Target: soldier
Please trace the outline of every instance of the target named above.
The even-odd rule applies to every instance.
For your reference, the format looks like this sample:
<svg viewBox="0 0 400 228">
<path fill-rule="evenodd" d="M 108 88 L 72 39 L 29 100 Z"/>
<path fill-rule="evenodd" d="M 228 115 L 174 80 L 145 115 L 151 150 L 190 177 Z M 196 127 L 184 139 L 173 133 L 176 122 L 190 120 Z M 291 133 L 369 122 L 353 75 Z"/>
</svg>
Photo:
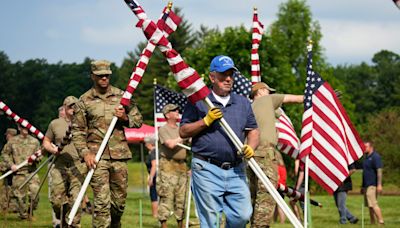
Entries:
<svg viewBox="0 0 400 228">
<path fill-rule="evenodd" d="M 93 87 L 81 96 L 78 103 L 75 106 L 75 112 L 72 129 L 72 140 L 79 154 L 85 161 L 88 168 L 96 168 L 91 183 L 94 195 L 94 204 L 93 227 L 121 227 L 121 217 L 124 211 L 127 194 L 127 162 L 132 156 L 127 143 L 123 130 L 124 127 L 132 127 L 139 128 L 142 124 L 142 117 L 134 101 L 132 99 L 130 106 L 125 108 L 120 106 L 119 103 L 124 91 L 110 85 L 110 77 L 112 73 L 110 66 L 110 62 L 103 60 L 100 60 L 91 62 L 91 78 L 93 82 Z M 99 163 L 95 164 L 95 157 L 100 145 L 114 115 L 119 118 Z"/>
<path fill-rule="evenodd" d="M 31 208 L 26 202 L 27 198 L 25 194 L 29 191 L 29 204 L 32 204 L 31 200 L 35 197 L 39 189 L 39 177 L 37 174 L 33 177 L 28 186 L 29 190 L 27 190 L 25 186 L 23 189 L 19 190 L 20 186 L 29 175 L 32 171 L 36 170 L 34 166 L 30 164 L 17 170 L 17 166 L 16 165 L 21 163 L 26 160 L 29 156 L 39 150 L 40 146 L 39 141 L 35 138 L 29 135 L 29 131 L 25 128 L 20 125 L 18 126 L 20 134 L 11 138 L 3 150 L 3 157 L 7 168 L 15 171 L 12 182 L 12 187 L 13 193 L 17 200 L 19 217 L 22 219 L 28 219 L 28 209 Z M 31 205 L 34 210 L 36 208 L 38 203 L 38 199 Z"/>
<path fill-rule="evenodd" d="M 16 208 L 17 210 L 15 199 L 12 195 L 11 187 L 12 183 L 12 175 L 9 176 L 3 180 L 2 185 L 0 185 L 0 199 L 1 209 L 9 211 L 17 211 Z M 13 137 L 17 134 L 17 130 L 13 128 L 9 128 L 6 130 L 5 137 L 7 142 Z M 2 156 L 0 158 L 0 173 L 7 171 L 7 166 L 3 160 L 4 160 Z M 6 147 L 4 146 L 3 150 Z"/>
<path fill-rule="evenodd" d="M 167 226 L 167 221 L 173 211 L 174 212 L 179 228 L 183 227 L 183 223 L 185 203 L 185 197 L 187 185 L 186 149 L 182 148 L 176 144 L 183 143 L 184 140 L 179 136 L 179 129 L 177 125 L 177 122 L 179 118 L 179 107 L 174 104 L 168 104 L 163 107 L 163 113 L 168 123 L 159 129 L 160 155 L 161 155 L 159 167 L 159 172 L 157 176 L 157 193 L 160 198 L 158 213 L 158 218 L 163 228 Z"/>
<path fill-rule="evenodd" d="M 63 227 L 67 227 L 66 215 L 70 210 L 74 201 L 79 193 L 85 174 L 87 171 L 85 164 L 81 163 L 79 156 L 73 144 L 69 142 L 71 122 L 73 115 L 73 105 L 79 101 L 75 96 L 69 96 L 64 99 L 63 108 L 65 111 L 65 115 L 51 121 L 48 127 L 43 143 L 43 147 L 49 152 L 57 156 L 49 175 L 50 195 L 50 200 L 57 219 L 63 222 Z M 72 227 L 80 227 L 80 222 L 81 212 L 79 210 L 72 223 Z M 59 151 L 57 145 L 61 145 L 61 143 L 69 143 L 63 147 L 62 151 Z"/>
<path fill-rule="evenodd" d="M 266 174 L 274 186 L 277 186 L 278 176 L 278 159 L 280 156 L 279 152 L 276 148 L 278 137 L 277 131 L 275 125 L 280 114 L 278 111 L 280 106 L 284 103 L 303 103 L 303 95 L 279 94 L 269 94 L 275 92 L 275 89 L 270 88 L 266 83 L 258 82 L 252 86 L 251 98 L 254 100 L 252 106 L 260 131 L 260 143 L 255 153 L 254 159 L 255 159 L 261 168 Z M 252 227 L 269 227 L 272 220 L 273 214 L 275 209 L 276 203 L 272 196 L 268 193 L 253 171 L 249 168 L 248 173 L 253 206 L 253 213 L 251 221 Z"/>
</svg>

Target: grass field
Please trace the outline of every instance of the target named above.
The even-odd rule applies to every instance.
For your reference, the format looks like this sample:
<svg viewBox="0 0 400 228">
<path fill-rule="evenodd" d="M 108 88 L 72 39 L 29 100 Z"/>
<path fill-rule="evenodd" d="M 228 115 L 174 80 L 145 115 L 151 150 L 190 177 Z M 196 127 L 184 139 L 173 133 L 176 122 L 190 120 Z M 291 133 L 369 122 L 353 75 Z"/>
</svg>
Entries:
<svg viewBox="0 0 400 228">
<path fill-rule="evenodd" d="M 142 173 L 142 166 L 138 163 L 129 163 L 129 191 L 126 208 L 123 218 L 123 227 L 140 227 L 140 204 L 142 204 L 142 227 L 158 227 L 158 222 L 152 217 L 149 198 L 145 188 L 143 193 L 141 173 Z M 340 226 L 338 223 L 338 213 L 333 200 L 333 196 L 325 195 L 312 196 L 312 198 L 323 204 L 323 208 L 312 207 L 313 222 L 313 226 L 326 228 L 335 227 L 361 227 L 361 222 L 362 214 L 361 207 L 363 199 L 361 195 L 355 194 L 359 189 L 361 172 L 357 172 L 353 178 L 353 182 L 355 189 L 354 194 L 350 195 L 347 202 L 349 210 L 360 219 L 359 223 L 355 225 L 349 224 Z M 47 197 L 47 185 L 46 183 L 40 194 L 39 208 L 35 212 L 34 217 L 34 221 L 31 222 L 19 220 L 17 214 L 6 214 L 2 213 L 0 216 L 0 227 L 52 227 L 51 220 L 51 215 L 50 204 Z M 400 227 L 400 196 L 390 195 L 385 195 L 379 197 L 379 203 L 381 207 L 385 221 L 385 227 Z M 91 227 L 91 215 L 84 214 L 81 223 L 83 227 Z M 365 227 L 377 227 L 369 225 L 369 217 L 368 212 L 365 208 Z M 272 227 L 292 227 L 287 220 L 286 224 L 273 224 Z M 169 227 L 176 227 L 176 223 L 172 217 L 169 222 Z M 191 220 L 196 220 L 194 214 L 192 206 Z M 389 186 L 392 192 L 398 189 L 394 186 Z M 144 169 L 145 177 L 146 178 L 147 173 Z M 91 196 L 91 192 L 87 193 Z"/>
</svg>

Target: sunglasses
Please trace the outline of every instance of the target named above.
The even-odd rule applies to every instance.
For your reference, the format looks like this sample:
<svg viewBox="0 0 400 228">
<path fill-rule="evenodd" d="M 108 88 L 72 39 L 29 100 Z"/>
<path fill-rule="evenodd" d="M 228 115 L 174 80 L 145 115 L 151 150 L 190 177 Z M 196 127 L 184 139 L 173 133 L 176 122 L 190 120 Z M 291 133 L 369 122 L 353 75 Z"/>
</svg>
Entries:
<svg viewBox="0 0 400 228">
<path fill-rule="evenodd" d="M 101 78 L 105 77 L 108 78 L 112 75 L 109 74 L 106 74 L 102 75 L 96 75 L 96 77 Z"/>
</svg>

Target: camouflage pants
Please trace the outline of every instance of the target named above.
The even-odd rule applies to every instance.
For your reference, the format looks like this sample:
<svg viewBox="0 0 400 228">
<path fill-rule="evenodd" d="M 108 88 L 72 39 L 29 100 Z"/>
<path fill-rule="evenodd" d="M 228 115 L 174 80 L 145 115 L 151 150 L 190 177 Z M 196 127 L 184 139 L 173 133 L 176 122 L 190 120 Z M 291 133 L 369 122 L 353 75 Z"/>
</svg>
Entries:
<svg viewBox="0 0 400 228">
<path fill-rule="evenodd" d="M 50 172 L 49 182 L 50 188 L 50 200 L 57 219 L 63 220 L 63 227 L 67 227 L 67 219 L 68 213 L 72 207 L 73 204 L 79 193 L 80 189 L 85 177 L 87 171 L 85 163 L 78 163 L 73 166 L 68 168 L 63 165 L 56 164 Z M 81 209 L 80 207 L 72 223 L 72 227 L 80 227 Z"/>
<path fill-rule="evenodd" d="M 30 207 L 31 201 L 36 195 L 38 192 L 40 184 L 40 180 L 38 175 L 36 174 L 25 187 L 20 190 L 18 189 L 21 185 L 30 174 L 28 173 L 16 173 L 18 174 L 14 174 L 12 186 L 13 193 L 17 200 L 18 210 L 18 211 L 20 218 L 27 218 L 28 216 L 28 211 Z M 38 197 L 36 201 L 32 202 L 32 208 L 35 209 L 37 208 L 39 197 Z M 28 195 L 29 197 L 26 196 Z"/>
<path fill-rule="evenodd" d="M 3 212 L 11 213 L 15 213 L 18 212 L 17 200 L 16 199 L 14 195 L 11 187 L 13 175 L 10 175 L 2 181 L 0 181 L 0 207 Z"/>
<path fill-rule="evenodd" d="M 272 220 L 274 211 L 276 206 L 276 203 L 272 196 L 269 194 L 266 188 L 251 169 L 248 170 L 248 175 L 253 208 L 253 214 L 251 220 L 251 227 L 266 227 L 270 225 Z M 261 148 L 257 150 L 262 150 L 266 153 L 266 157 L 253 157 L 256 161 L 272 183 L 275 187 L 277 184 L 278 176 L 277 167 L 277 163 L 275 157 L 275 152 L 274 148 Z"/>
<path fill-rule="evenodd" d="M 179 162 L 173 160 L 169 160 L 162 158 L 160 160 L 156 183 L 157 193 L 160 198 L 158 210 L 158 219 L 161 221 L 165 221 L 174 213 L 176 220 L 183 220 L 184 216 L 185 204 L 187 185 L 187 169 L 185 161 Z"/>
<path fill-rule="evenodd" d="M 98 164 L 91 181 L 91 186 L 93 190 L 94 198 L 94 213 L 92 223 L 92 227 L 121 227 L 121 218 L 124 211 L 127 194 L 128 178 L 128 170 L 126 161 L 114 160 L 107 160 L 101 159 Z"/>
</svg>

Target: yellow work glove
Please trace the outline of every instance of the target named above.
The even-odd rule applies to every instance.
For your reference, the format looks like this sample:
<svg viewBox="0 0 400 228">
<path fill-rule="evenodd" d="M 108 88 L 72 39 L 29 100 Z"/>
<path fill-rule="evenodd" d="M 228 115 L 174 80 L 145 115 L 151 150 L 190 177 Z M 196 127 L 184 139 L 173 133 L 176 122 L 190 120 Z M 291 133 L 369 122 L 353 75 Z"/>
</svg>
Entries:
<svg viewBox="0 0 400 228">
<path fill-rule="evenodd" d="M 245 144 L 242 149 L 243 155 L 244 157 L 248 159 L 254 156 L 254 151 L 252 147 L 246 144 Z"/>
<path fill-rule="evenodd" d="M 203 119 L 206 125 L 209 126 L 216 120 L 221 118 L 223 117 L 223 113 L 222 112 L 219 108 L 214 107 L 209 110 L 207 114 Z"/>
</svg>

